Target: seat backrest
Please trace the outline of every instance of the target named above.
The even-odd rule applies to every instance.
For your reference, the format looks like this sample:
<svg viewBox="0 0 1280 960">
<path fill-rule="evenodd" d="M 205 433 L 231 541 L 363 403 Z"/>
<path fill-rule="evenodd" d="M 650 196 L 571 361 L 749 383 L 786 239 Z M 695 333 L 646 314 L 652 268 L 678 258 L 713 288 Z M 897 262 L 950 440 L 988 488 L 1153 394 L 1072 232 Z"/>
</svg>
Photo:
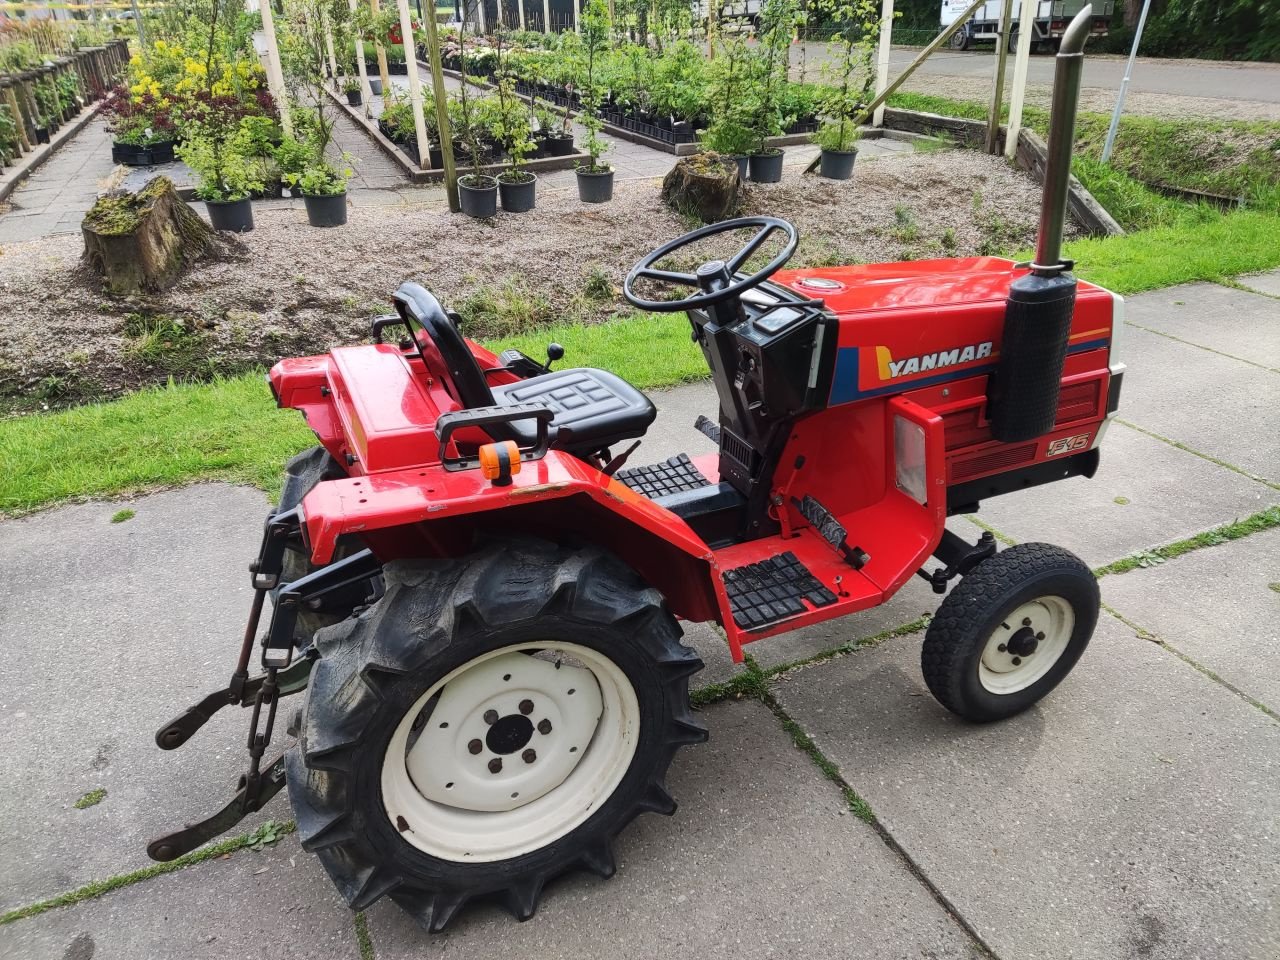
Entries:
<svg viewBox="0 0 1280 960">
<path fill-rule="evenodd" d="M 396 310 L 409 326 L 421 329 L 435 345 L 446 367 L 458 401 L 464 409 L 495 405 L 495 400 L 484 374 L 453 320 L 447 315 L 433 295 L 418 283 L 404 281 L 396 291 L 393 299 Z"/>
</svg>

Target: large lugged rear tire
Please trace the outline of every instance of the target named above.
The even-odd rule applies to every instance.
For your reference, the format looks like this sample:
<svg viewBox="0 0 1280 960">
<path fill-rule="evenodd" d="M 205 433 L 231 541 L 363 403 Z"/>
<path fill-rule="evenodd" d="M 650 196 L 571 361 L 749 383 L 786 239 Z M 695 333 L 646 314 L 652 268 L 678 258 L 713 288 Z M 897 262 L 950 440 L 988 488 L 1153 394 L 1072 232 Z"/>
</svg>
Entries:
<svg viewBox="0 0 1280 960">
<path fill-rule="evenodd" d="M 595 547 L 575 549 L 524 539 L 495 544 L 459 560 L 392 562 L 385 567 L 386 593 L 375 605 L 315 636 L 320 658 L 311 674 L 297 743 L 288 754 L 287 782 L 304 847 L 315 852 L 352 908 L 364 909 L 387 894 L 431 932 L 441 930 L 468 899 L 496 894 L 520 920 L 533 916 L 545 882 L 578 866 L 608 878 L 614 872 L 611 841 L 641 812 L 674 813 L 675 804 L 664 787 L 664 775 L 678 747 L 707 738 L 690 709 L 687 678 L 702 667 L 659 595 L 616 558 Z"/>
<path fill-rule="evenodd" d="M 923 678 L 936 699 L 951 711 L 974 722 L 1001 720 L 1027 709 L 1054 689 L 1076 664 L 1091 639 L 1101 604 L 1095 576 L 1077 556 L 1054 545 L 1026 542 L 988 558 L 966 575 L 944 600 L 927 631 L 921 655 Z"/>
</svg>

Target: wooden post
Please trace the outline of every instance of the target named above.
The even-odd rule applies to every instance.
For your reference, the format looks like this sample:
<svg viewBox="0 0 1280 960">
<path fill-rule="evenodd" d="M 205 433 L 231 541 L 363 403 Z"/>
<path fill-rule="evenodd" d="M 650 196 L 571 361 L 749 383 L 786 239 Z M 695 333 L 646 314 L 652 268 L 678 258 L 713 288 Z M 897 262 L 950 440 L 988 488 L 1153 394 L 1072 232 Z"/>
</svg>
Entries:
<svg viewBox="0 0 1280 960">
<path fill-rule="evenodd" d="M 391 96 L 391 86 L 385 46 L 382 37 L 375 32 L 375 52 L 378 65 L 380 79 L 383 89 L 383 97 Z M 372 13 L 379 14 L 381 7 L 381 0 L 369 0 Z M 363 46 L 360 54 L 363 54 Z"/>
<path fill-rule="evenodd" d="M 419 74 L 417 68 L 416 54 L 411 23 L 411 17 L 408 0 L 397 0 L 402 36 L 405 47 L 410 101 L 414 116 L 418 153 L 418 163 L 421 168 L 428 168 L 429 145 L 423 110 L 423 101 Z"/>
<path fill-rule="evenodd" d="M 285 85 L 274 23 L 274 18 L 270 0 L 258 0 L 266 49 L 266 69 L 269 89 L 275 101 L 280 115 L 282 131 L 288 136 L 292 136 L 292 127 L 288 93 Z"/>
<path fill-rule="evenodd" d="M 891 48 L 891 41 L 894 7 L 894 0 L 882 0 L 881 17 L 875 91 L 878 95 L 887 87 Z M 873 126 L 883 127 L 884 105 L 882 104 L 875 109 L 873 116 Z"/>
<path fill-rule="evenodd" d="M 1020 21 L 1011 94 L 1010 111 L 1004 155 L 1012 161 L 1016 155 L 1024 104 L 1030 52 L 1033 40 L 1034 24 L 1037 3 L 1032 0 L 1021 0 Z"/>
<path fill-rule="evenodd" d="M 427 35 L 426 42 L 430 69 L 447 195 L 451 212 L 458 212 L 460 208 L 458 196 L 457 178 L 446 91 L 445 89 L 437 27 L 432 17 L 426 21 L 425 27 Z"/>
<path fill-rule="evenodd" d="M 1008 40 L 1012 16 L 1012 0 L 1003 0 L 996 44 L 996 65 L 985 147 L 988 154 L 999 154 L 999 131 L 1004 82 L 1008 49 Z M 1026 6 L 1035 0 L 1021 0 Z"/>
<path fill-rule="evenodd" d="M 516 0 L 518 7 L 520 29 L 522 32 L 526 30 L 526 24 L 524 0 Z"/>
<path fill-rule="evenodd" d="M 28 136 L 26 124 L 11 83 L 5 86 L 5 98 L 14 120 L 19 141 L 23 152 L 30 152 L 33 146 Z"/>
<path fill-rule="evenodd" d="M 372 93 L 367 73 L 363 50 L 363 36 L 357 31 L 353 30 L 354 37 L 353 42 L 354 52 L 360 84 L 362 103 L 364 107 L 364 114 L 366 118 L 371 117 L 371 105 Z M 353 16 L 353 21 L 357 10 L 357 0 L 348 0 L 349 9 Z"/>
<path fill-rule="evenodd" d="M 334 44 L 330 18 L 327 9 L 321 8 L 321 25 L 324 33 L 325 45 L 331 75 L 335 89 L 340 89 L 338 81 L 338 69 L 336 61 Z"/>
<path fill-rule="evenodd" d="M 574 26 L 574 30 L 577 35 L 581 33 L 580 25 L 581 13 L 580 7 L 581 0 L 571 0 L 571 5 L 573 14 Z"/>
<path fill-rule="evenodd" d="M 548 34 L 552 32 L 551 26 L 550 7 L 550 0 L 543 0 L 543 30 L 544 34 Z"/>
</svg>

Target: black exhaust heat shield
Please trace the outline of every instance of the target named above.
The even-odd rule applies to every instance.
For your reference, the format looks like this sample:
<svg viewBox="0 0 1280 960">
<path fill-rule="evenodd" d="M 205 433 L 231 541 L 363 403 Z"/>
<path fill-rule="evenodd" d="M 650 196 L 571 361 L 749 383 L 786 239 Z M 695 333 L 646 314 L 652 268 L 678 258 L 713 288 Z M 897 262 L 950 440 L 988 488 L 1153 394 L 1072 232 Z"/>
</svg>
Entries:
<svg viewBox="0 0 1280 960">
<path fill-rule="evenodd" d="M 988 387 L 988 413 L 994 438 L 1003 442 L 1023 442 L 1047 433 L 1054 425 L 1076 294 L 1077 281 L 1069 272 L 1050 276 L 1025 275 L 1012 282 L 1007 300 L 1002 343 L 998 365 Z"/>
</svg>

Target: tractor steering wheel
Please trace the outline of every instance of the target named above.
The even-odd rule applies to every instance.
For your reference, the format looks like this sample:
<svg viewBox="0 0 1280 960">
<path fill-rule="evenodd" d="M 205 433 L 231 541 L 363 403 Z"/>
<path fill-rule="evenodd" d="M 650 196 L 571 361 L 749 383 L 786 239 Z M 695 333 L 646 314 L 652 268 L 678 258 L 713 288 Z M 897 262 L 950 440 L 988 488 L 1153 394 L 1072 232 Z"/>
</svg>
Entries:
<svg viewBox="0 0 1280 960">
<path fill-rule="evenodd" d="M 634 266 L 625 279 L 623 289 L 626 299 L 635 306 L 650 312 L 675 312 L 708 306 L 738 297 L 744 292 L 761 284 L 788 261 L 797 248 L 799 237 L 796 227 L 783 219 L 765 216 L 754 216 L 734 219 L 706 226 L 686 234 L 653 251 Z M 681 248 L 711 236 L 746 228 L 754 228 L 759 232 L 727 261 L 714 260 L 704 263 L 692 274 L 658 269 L 655 265 Z M 646 299 L 635 292 L 635 284 L 642 279 L 661 281 L 695 288 L 703 292 L 679 300 L 659 301 Z M 762 269 L 745 278 L 735 279 L 734 275 L 759 249 L 774 231 L 783 231 L 787 238 L 780 252 Z"/>
</svg>

